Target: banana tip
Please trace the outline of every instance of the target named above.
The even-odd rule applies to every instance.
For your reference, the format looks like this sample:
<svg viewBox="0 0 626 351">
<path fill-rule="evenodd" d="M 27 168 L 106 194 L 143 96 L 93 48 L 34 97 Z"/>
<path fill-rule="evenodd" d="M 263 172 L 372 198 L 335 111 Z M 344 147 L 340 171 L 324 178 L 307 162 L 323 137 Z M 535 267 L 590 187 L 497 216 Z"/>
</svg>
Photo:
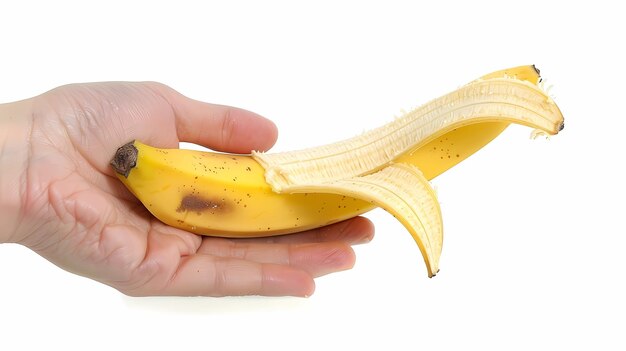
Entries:
<svg viewBox="0 0 626 351">
<path fill-rule="evenodd" d="M 540 75 L 540 71 L 538 67 L 534 64 L 533 63 L 532 67 L 536 72 L 539 77 Z"/>
<path fill-rule="evenodd" d="M 433 273 L 429 274 L 429 278 L 433 278 L 434 277 L 438 274 L 440 270 L 438 268 L 437 271 Z"/>
<path fill-rule="evenodd" d="M 138 151 L 134 144 L 134 140 L 118 148 L 113 158 L 110 163 L 112 167 L 118 174 L 122 175 L 127 178 L 132 168 L 136 166 Z"/>
</svg>

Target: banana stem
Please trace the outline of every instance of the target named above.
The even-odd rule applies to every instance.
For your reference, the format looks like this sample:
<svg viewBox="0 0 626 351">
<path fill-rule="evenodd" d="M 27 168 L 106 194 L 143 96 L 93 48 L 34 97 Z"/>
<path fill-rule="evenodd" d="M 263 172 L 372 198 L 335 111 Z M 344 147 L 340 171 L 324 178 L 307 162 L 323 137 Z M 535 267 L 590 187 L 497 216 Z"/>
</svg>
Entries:
<svg viewBox="0 0 626 351">
<path fill-rule="evenodd" d="M 138 149 L 134 145 L 134 140 L 118 148 L 110 164 L 117 173 L 127 178 L 132 168 L 134 168 L 136 165 L 138 154 Z"/>
</svg>

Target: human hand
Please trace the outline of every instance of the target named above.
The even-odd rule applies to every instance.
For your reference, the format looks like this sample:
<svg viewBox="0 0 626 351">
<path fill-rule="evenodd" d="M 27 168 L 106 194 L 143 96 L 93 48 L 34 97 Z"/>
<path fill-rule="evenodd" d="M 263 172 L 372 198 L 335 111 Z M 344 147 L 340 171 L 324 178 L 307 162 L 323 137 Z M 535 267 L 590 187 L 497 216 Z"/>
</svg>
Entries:
<svg viewBox="0 0 626 351">
<path fill-rule="evenodd" d="M 116 178 L 108 163 L 118 147 L 135 138 L 158 147 L 177 148 L 180 141 L 195 143 L 219 151 L 238 153 L 269 149 L 276 140 L 277 132 L 273 123 L 253 113 L 236 108 L 199 102 L 185 97 L 171 89 L 158 83 L 94 83 L 63 86 L 30 100 L 31 113 L 26 115 L 29 140 L 22 171 L 23 182 L 13 189 L 15 198 L 21 198 L 18 213 L 20 223 L 10 235 L 10 240 L 23 244 L 62 268 L 107 284 L 129 295 L 283 295 L 308 296 L 313 293 L 315 277 L 353 267 L 355 258 L 351 245 L 370 241 L 374 233 L 371 222 L 361 217 L 315 230 L 280 237 L 245 239 L 229 239 L 200 236 L 168 226 L 153 218 Z"/>
</svg>

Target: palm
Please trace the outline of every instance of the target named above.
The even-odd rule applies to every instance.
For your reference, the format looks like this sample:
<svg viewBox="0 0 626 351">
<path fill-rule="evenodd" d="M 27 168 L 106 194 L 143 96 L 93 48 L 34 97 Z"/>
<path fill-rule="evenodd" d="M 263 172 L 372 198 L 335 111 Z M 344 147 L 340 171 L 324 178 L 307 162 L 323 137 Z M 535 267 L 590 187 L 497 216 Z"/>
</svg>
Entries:
<svg viewBox="0 0 626 351">
<path fill-rule="evenodd" d="M 167 226 L 155 220 L 112 175 L 108 162 L 117 147 L 132 139 L 139 139 L 161 147 L 177 147 L 179 141 L 195 142 L 221 151 L 240 152 L 270 148 L 276 135 L 272 124 L 246 111 L 192 101 L 161 85 L 148 83 L 142 84 L 110 83 L 106 84 L 76 85 L 56 89 L 37 98 L 32 130 L 31 155 L 36 156 L 29 160 L 26 210 L 39 213 L 44 221 L 35 225 L 24 242 L 30 247 L 63 268 L 95 279 L 133 295 L 230 295 L 253 294 L 276 295 L 309 295 L 313 289 L 312 277 L 350 267 L 355 260 L 348 244 L 370 240 L 373 230 L 368 220 L 357 219 L 314 231 L 277 238 L 234 240 L 203 237 Z"/>
</svg>

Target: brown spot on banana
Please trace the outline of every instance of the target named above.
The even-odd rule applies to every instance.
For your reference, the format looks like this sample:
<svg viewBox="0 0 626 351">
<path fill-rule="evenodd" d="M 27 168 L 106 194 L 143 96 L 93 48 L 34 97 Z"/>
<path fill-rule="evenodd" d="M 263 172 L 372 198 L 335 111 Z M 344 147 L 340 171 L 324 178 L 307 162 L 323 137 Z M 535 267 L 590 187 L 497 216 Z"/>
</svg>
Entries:
<svg viewBox="0 0 626 351">
<path fill-rule="evenodd" d="M 225 201 L 221 200 L 216 201 L 197 194 L 188 194 L 183 197 L 179 206 L 176 210 L 178 212 L 182 212 L 193 211 L 199 214 L 206 211 L 210 211 L 213 215 L 217 212 L 224 212 L 229 207 Z"/>
</svg>

